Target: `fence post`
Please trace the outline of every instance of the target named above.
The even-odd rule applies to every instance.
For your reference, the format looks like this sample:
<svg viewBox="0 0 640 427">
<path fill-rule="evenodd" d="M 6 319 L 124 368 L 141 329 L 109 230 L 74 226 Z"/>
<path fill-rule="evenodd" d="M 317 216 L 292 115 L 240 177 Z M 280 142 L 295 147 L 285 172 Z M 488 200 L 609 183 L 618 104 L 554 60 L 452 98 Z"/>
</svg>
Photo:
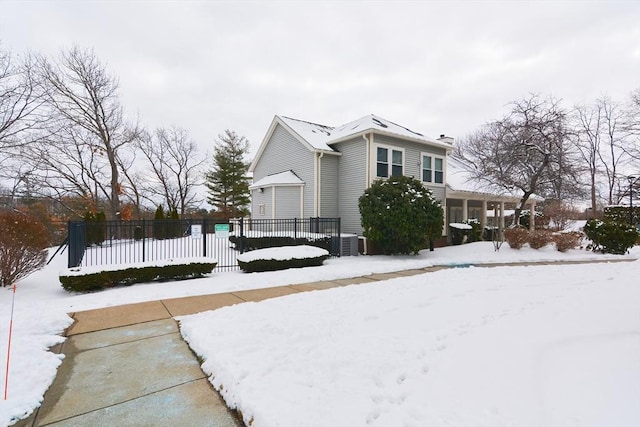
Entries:
<svg viewBox="0 0 640 427">
<path fill-rule="evenodd" d="M 206 257 L 207 255 L 207 219 L 203 217 L 202 224 L 202 229 L 203 249 L 203 257 Z"/>
<path fill-rule="evenodd" d="M 146 258 L 146 228 L 145 219 L 142 219 L 142 262 L 146 261 L 145 256 Z"/>
<path fill-rule="evenodd" d="M 297 239 L 297 218 L 294 218 L 294 239 Z"/>
<path fill-rule="evenodd" d="M 240 249 L 240 253 L 244 253 L 244 230 L 243 217 L 240 217 L 239 222 L 239 231 L 240 235 L 239 240 Z"/>
</svg>

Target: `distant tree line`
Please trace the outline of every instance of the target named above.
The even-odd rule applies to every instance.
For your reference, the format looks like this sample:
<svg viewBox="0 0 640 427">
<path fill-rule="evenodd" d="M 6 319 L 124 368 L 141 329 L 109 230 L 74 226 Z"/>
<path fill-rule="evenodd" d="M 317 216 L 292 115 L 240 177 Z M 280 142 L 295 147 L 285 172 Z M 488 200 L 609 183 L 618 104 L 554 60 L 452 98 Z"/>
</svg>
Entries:
<svg viewBox="0 0 640 427">
<path fill-rule="evenodd" d="M 153 216 L 157 206 L 164 205 L 168 212 L 176 212 L 180 215 L 208 214 L 218 217 L 231 217 L 246 214 L 248 201 L 247 163 L 244 158 L 248 151 L 248 140 L 228 130 L 214 142 L 214 157 L 210 160 L 200 152 L 186 129 L 174 125 L 150 130 L 126 114 L 119 93 L 119 79 L 110 73 L 92 50 L 75 47 L 63 51 L 55 58 L 34 53 L 21 56 L 13 55 L 0 46 L 0 183 L 3 200 L 51 200 L 66 209 L 68 218 L 82 218 L 87 211 L 105 211 L 107 219 L 132 219 Z M 196 190 L 206 182 L 213 211 L 202 208 L 203 198 Z"/>
</svg>

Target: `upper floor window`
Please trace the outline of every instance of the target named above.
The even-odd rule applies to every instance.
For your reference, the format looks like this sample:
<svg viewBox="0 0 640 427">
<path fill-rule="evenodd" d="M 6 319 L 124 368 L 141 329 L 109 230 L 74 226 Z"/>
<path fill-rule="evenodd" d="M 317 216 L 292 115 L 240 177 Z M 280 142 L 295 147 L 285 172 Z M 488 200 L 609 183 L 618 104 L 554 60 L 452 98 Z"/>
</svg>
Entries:
<svg viewBox="0 0 640 427">
<path fill-rule="evenodd" d="M 438 157 L 432 155 L 422 154 L 422 181 L 428 183 L 444 184 L 444 158 Z"/>
<path fill-rule="evenodd" d="M 390 176 L 399 176 L 403 175 L 403 160 L 404 154 L 402 150 L 398 150 L 387 147 L 377 146 L 376 172 L 376 176 L 380 178 L 387 178 Z"/>
</svg>

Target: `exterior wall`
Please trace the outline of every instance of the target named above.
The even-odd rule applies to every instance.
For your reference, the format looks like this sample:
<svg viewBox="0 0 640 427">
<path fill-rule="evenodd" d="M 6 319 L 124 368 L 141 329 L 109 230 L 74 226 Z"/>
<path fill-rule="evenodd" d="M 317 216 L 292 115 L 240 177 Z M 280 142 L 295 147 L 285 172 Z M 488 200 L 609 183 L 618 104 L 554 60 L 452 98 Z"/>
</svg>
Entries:
<svg viewBox="0 0 640 427">
<path fill-rule="evenodd" d="M 321 195 L 319 216 L 332 218 L 334 217 L 338 217 L 338 181 L 338 164 L 340 157 L 333 155 L 324 155 L 321 159 L 321 179 L 320 177 L 321 184 L 320 193 Z"/>
<path fill-rule="evenodd" d="M 258 190 L 251 190 L 251 217 L 255 219 L 272 219 L 272 194 L 273 188 L 269 187 L 265 187 L 262 193 Z"/>
<path fill-rule="evenodd" d="M 311 216 L 313 212 L 314 164 L 314 153 L 278 124 L 275 129 L 259 160 L 254 169 L 253 176 L 256 181 L 268 175 L 285 171 L 292 170 L 299 178 L 305 182 L 304 191 L 304 209 L 303 216 Z M 257 212 L 252 211 L 252 217 L 258 218 L 260 217 Z M 300 217 L 299 210 L 294 217 Z M 295 204 L 299 207 L 299 201 Z"/>
<path fill-rule="evenodd" d="M 445 198 L 446 170 L 446 153 L 445 149 L 421 144 L 415 142 L 407 141 L 387 136 L 377 135 L 374 134 L 374 144 L 380 144 L 398 147 L 404 149 L 404 175 L 413 177 L 420 180 L 422 175 L 421 156 L 422 153 L 429 153 L 444 158 L 444 184 L 425 184 L 425 186 L 431 190 L 434 197 L 444 205 Z M 376 161 L 375 152 L 373 149 L 370 157 L 371 169 L 371 175 L 374 179 L 376 175 Z"/>
<path fill-rule="evenodd" d="M 285 219 L 288 218 L 300 218 L 300 190 L 305 187 L 295 186 L 283 186 L 281 187 L 275 187 L 271 190 L 275 191 L 275 218 Z"/>
<path fill-rule="evenodd" d="M 338 215 L 341 219 L 341 229 L 343 233 L 355 233 L 361 235 L 363 231 L 360 219 L 360 214 L 358 206 L 358 199 L 363 193 L 368 186 L 366 175 L 366 168 L 367 150 L 366 143 L 362 137 L 339 143 L 333 146 L 343 154 L 338 159 Z"/>
</svg>

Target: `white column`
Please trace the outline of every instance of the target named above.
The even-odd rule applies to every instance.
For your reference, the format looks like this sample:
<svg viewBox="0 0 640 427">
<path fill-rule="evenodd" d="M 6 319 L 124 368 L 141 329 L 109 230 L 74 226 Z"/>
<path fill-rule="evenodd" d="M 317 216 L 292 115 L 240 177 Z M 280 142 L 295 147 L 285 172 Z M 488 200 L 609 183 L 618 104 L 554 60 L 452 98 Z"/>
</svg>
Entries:
<svg viewBox="0 0 640 427">
<path fill-rule="evenodd" d="M 464 222 L 468 220 L 468 203 L 467 199 L 463 199 L 462 202 L 462 221 Z"/>
<path fill-rule="evenodd" d="M 500 212 L 499 225 L 501 229 L 504 229 L 505 225 L 505 204 L 504 202 L 500 202 L 500 209 L 499 207 Z"/>
<path fill-rule="evenodd" d="M 488 201 L 484 200 L 482 202 L 482 208 L 480 221 L 482 230 L 484 230 L 484 229 L 486 225 L 487 215 L 487 202 Z"/>
</svg>

